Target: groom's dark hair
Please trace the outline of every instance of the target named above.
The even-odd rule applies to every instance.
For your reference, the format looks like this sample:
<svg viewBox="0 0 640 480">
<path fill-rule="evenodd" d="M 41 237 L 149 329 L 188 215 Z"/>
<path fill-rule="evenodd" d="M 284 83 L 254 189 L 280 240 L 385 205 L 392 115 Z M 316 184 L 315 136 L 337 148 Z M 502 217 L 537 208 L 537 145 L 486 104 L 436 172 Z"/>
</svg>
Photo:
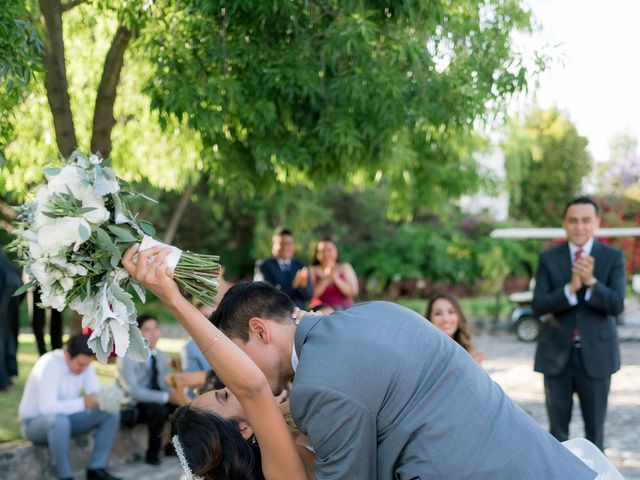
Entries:
<svg viewBox="0 0 640 480">
<path fill-rule="evenodd" d="M 231 338 L 238 338 L 245 342 L 249 340 L 249 330 L 248 321 L 254 317 L 266 318 L 272 320 L 290 319 L 295 307 L 294 303 L 285 293 L 265 282 L 248 282 L 234 285 L 226 293 L 217 308 L 213 313 L 210 320 L 213 324 Z"/>
</svg>

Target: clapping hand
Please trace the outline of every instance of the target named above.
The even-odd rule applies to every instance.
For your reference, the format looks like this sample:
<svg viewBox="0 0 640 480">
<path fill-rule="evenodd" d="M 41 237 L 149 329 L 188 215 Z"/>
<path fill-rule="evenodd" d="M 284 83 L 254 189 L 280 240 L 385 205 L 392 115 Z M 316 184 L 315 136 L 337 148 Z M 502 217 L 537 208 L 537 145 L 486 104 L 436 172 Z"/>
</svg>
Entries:
<svg viewBox="0 0 640 480">
<path fill-rule="evenodd" d="M 585 255 L 576 260 L 573 266 L 573 270 L 580 278 L 582 285 L 590 285 L 593 280 L 593 274 L 595 263 L 595 259 L 591 256 Z"/>
<path fill-rule="evenodd" d="M 304 267 L 296 272 L 294 279 L 292 283 L 292 288 L 304 288 L 307 286 L 309 277 L 309 271 L 308 267 Z"/>
</svg>

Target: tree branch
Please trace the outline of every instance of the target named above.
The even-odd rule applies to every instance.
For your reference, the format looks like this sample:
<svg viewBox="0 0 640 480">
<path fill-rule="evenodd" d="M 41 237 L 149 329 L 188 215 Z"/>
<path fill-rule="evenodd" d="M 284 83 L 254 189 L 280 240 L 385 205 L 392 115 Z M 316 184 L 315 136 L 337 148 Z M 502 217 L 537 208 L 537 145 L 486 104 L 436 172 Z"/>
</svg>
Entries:
<svg viewBox="0 0 640 480">
<path fill-rule="evenodd" d="M 127 28 L 121 25 L 117 29 L 105 59 L 101 80 L 98 88 L 94 112 L 91 145 L 91 152 L 100 152 L 104 158 L 108 157 L 112 148 L 111 133 L 116 122 L 113 114 L 117 90 L 124 59 L 124 54 L 133 33 Z"/>
<path fill-rule="evenodd" d="M 61 13 L 63 13 L 77 6 L 86 2 L 88 0 L 74 0 L 64 3 L 61 4 Z"/>
<path fill-rule="evenodd" d="M 16 211 L 8 204 L 4 201 L 5 200 L 0 199 L 0 214 L 10 220 L 12 220 L 16 219 L 18 215 Z"/>
<path fill-rule="evenodd" d="M 196 180 L 189 184 L 187 188 L 183 192 L 177 205 L 173 212 L 168 226 L 163 238 L 163 242 L 168 244 L 172 243 L 181 220 L 191 200 L 192 195 L 198 185 L 204 178 L 202 175 L 199 180 Z"/>
<path fill-rule="evenodd" d="M 43 25 L 45 34 L 45 49 L 43 57 L 43 64 L 45 72 L 45 85 L 48 101 L 53 117 L 57 145 L 60 152 L 63 156 L 68 157 L 76 147 L 77 143 L 70 103 L 66 71 L 60 0 L 40 0 L 41 21 Z"/>
</svg>

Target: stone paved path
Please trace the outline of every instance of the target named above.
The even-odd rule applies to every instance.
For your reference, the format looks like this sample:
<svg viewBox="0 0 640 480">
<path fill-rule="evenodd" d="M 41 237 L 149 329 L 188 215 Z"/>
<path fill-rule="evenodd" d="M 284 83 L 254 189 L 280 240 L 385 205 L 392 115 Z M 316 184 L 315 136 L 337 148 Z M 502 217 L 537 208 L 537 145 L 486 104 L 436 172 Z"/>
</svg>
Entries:
<svg viewBox="0 0 640 480">
<path fill-rule="evenodd" d="M 624 324 L 619 328 L 621 343 L 623 366 L 621 370 L 613 376 L 611 390 L 605 437 L 606 453 L 627 480 L 640 480 L 640 303 L 633 301 L 627 308 L 628 313 Z M 548 428 L 548 421 L 544 405 L 544 401 L 542 376 L 532 371 L 533 359 L 535 345 L 522 343 L 516 340 L 514 335 L 507 333 L 479 336 L 476 340 L 479 350 L 486 354 L 483 366 L 494 380 L 544 428 Z M 151 467 L 144 464 L 134 464 L 114 469 L 113 472 L 125 480 L 177 480 L 181 478 L 180 466 L 175 458 L 164 458 L 161 467 Z M 580 437 L 584 434 L 579 408 L 575 405 L 570 430 L 570 437 Z M 175 331 L 176 337 L 182 337 L 181 332 Z"/>
<path fill-rule="evenodd" d="M 635 309 L 627 317 L 624 325 L 619 327 L 623 365 L 620 371 L 613 376 L 605 432 L 605 452 L 627 480 L 640 480 L 640 309 Z M 543 376 L 532 371 L 535 344 L 527 344 L 516 341 L 512 335 L 504 334 L 478 337 L 477 342 L 479 350 L 485 353 L 484 367 L 495 381 L 544 428 L 548 429 L 548 419 L 544 405 Z M 584 436 L 584 431 L 579 406 L 574 404 L 570 433 L 571 438 Z"/>
</svg>

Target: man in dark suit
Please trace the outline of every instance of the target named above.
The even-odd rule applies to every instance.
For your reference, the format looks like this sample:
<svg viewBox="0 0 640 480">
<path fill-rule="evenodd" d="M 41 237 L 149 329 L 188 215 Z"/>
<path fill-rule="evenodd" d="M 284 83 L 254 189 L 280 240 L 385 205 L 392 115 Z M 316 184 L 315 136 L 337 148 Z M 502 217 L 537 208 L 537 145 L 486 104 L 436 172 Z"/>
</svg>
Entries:
<svg viewBox="0 0 640 480">
<path fill-rule="evenodd" d="M 539 338 L 534 369 L 544 375 L 545 394 L 551 434 L 561 441 L 567 440 L 574 392 L 578 394 L 584 421 L 586 438 L 603 450 L 604 424 L 611 377 L 620 367 L 620 356 L 616 320 L 616 316 L 623 311 L 625 287 L 624 257 L 621 251 L 598 242 L 592 235 L 600 223 L 597 204 L 590 197 L 579 197 L 566 204 L 563 225 L 569 242 L 556 247 L 540 255 L 532 308 L 536 315 L 552 314 L 544 324 Z"/>
<path fill-rule="evenodd" d="M 17 365 L 17 354 L 19 322 L 19 304 L 24 296 L 12 297 L 13 293 L 22 285 L 20 274 L 18 270 L 5 255 L 0 248 L 0 390 L 7 388 L 12 382 L 11 376 L 18 376 Z"/>
<path fill-rule="evenodd" d="M 305 309 L 313 294 L 313 286 L 307 265 L 293 258 L 295 253 L 295 247 L 292 231 L 283 228 L 276 230 L 272 238 L 272 257 L 256 264 L 256 270 L 254 276 L 254 281 L 265 281 L 286 293 L 300 309 Z"/>
<path fill-rule="evenodd" d="M 148 362 L 138 362 L 128 357 L 118 358 L 118 367 L 117 382 L 126 394 L 129 400 L 135 402 L 138 416 L 135 420 L 147 424 L 149 433 L 148 446 L 145 459 L 146 463 L 153 465 L 160 465 L 160 452 L 162 445 L 162 433 L 170 415 L 180 403 L 178 392 L 166 385 L 165 377 L 169 370 L 169 359 L 168 355 L 156 347 L 161 334 L 156 318 L 151 315 L 143 314 L 138 317 L 137 322 L 143 337 L 148 340 L 151 353 Z M 172 454 L 172 444 L 168 443 L 165 449 L 165 454 Z"/>
</svg>

